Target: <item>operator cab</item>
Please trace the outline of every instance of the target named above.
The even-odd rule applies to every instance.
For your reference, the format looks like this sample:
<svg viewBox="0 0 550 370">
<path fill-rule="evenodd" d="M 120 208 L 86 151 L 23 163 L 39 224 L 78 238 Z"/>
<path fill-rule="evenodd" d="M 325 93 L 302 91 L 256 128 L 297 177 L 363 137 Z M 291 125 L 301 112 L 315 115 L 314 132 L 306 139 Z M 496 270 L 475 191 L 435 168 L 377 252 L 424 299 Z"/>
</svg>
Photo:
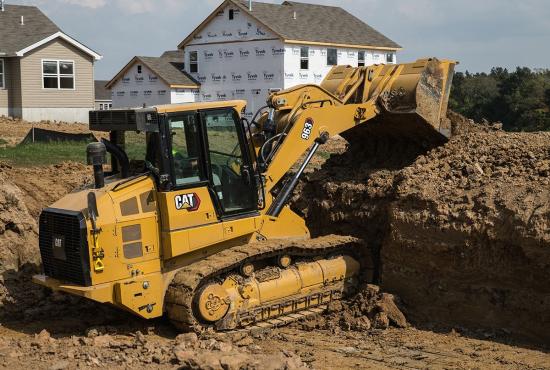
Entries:
<svg viewBox="0 0 550 370">
<path fill-rule="evenodd" d="M 133 173 L 152 173 L 160 192 L 179 192 L 186 189 L 207 188 L 218 216 L 223 217 L 258 212 L 258 191 L 257 182 L 252 172 L 255 167 L 253 162 L 254 154 L 250 151 L 245 128 L 238 112 L 244 107 L 244 102 L 231 102 L 199 103 L 160 106 L 149 108 L 128 110 L 90 111 L 90 130 L 110 132 L 110 141 L 124 151 L 135 152 L 135 148 L 141 146 L 143 159 L 135 158 L 135 153 L 128 153 L 133 159 L 130 164 Z M 144 143 L 127 143 L 127 134 L 136 132 L 145 133 Z M 120 178 L 122 162 L 115 156 L 111 156 L 113 175 Z"/>
</svg>

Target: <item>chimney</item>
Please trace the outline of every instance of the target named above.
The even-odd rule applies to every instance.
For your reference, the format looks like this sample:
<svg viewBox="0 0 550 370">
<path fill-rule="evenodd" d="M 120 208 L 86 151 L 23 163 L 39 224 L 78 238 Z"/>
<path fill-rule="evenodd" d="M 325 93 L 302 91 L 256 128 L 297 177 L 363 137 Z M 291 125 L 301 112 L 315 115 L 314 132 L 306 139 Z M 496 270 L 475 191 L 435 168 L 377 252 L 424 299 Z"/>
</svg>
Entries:
<svg viewBox="0 0 550 370">
<path fill-rule="evenodd" d="M 0 0 L 0 8 L 3 13 L 4 11 L 4 0 Z"/>
<path fill-rule="evenodd" d="M 252 11 L 252 0 L 249 0 L 249 9 L 248 9 L 251 13 Z"/>
<path fill-rule="evenodd" d="M 295 10 L 293 13 L 293 19 L 296 20 L 297 18 L 297 14 Z"/>
<path fill-rule="evenodd" d="M 21 16 L 20 23 L 21 26 L 25 25 L 24 24 L 24 16 Z"/>
</svg>

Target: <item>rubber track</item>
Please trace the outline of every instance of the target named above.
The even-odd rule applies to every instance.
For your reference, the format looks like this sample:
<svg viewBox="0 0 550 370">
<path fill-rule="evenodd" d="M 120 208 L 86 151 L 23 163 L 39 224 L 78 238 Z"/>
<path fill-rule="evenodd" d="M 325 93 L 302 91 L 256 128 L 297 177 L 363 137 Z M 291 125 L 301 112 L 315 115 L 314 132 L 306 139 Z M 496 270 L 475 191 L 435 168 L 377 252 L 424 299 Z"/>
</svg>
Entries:
<svg viewBox="0 0 550 370">
<path fill-rule="evenodd" d="M 193 331 L 199 333 L 212 326 L 199 323 L 195 318 L 192 311 L 192 302 L 195 291 L 205 282 L 233 271 L 237 271 L 240 266 L 244 261 L 251 262 L 286 254 L 296 257 L 307 257 L 322 256 L 334 251 L 349 249 L 354 252 L 363 243 L 358 239 L 347 236 L 328 235 L 323 237 L 305 240 L 275 240 L 248 244 L 227 249 L 188 266 L 183 267 L 175 276 L 166 293 L 165 302 L 165 309 L 169 318 L 177 328 L 183 331 Z M 268 326 L 270 320 L 266 320 L 260 327 Z M 278 317 L 275 323 L 281 322 L 282 317 Z M 294 315 L 298 318 L 301 315 Z"/>
</svg>

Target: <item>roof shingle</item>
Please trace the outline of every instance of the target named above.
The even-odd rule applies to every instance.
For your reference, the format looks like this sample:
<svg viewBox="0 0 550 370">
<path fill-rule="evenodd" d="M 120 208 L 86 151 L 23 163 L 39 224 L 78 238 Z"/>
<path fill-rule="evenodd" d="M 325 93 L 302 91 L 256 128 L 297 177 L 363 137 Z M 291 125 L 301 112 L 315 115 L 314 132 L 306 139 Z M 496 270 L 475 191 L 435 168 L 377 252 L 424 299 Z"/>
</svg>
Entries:
<svg viewBox="0 0 550 370">
<path fill-rule="evenodd" d="M 110 89 L 124 74 L 128 69 L 136 63 L 142 63 L 166 83 L 171 86 L 184 86 L 192 88 L 199 88 L 200 84 L 184 71 L 183 52 L 178 50 L 179 51 L 166 51 L 159 57 L 136 56 L 112 79 L 106 83 L 106 87 Z"/>
<path fill-rule="evenodd" d="M 105 80 L 95 80 L 94 82 L 95 94 L 95 100 L 110 100 L 112 99 L 110 90 L 106 88 L 106 86 L 109 81 Z"/>
<path fill-rule="evenodd" d="M 172 86 L 176 85 L 183 86 L 199 87 L 200 84 L 183 70 L 184 67 L 183 58 L 177 60 L 173 58 L 173 55 L 168 55 L 168 57 L 148 57 L 140 56 L 136 57 L 163 80 L 168 84 Z"/>
<path fill-rule="evenodd" d="M 248 1 L 242 0 L 232 0 L 235 4 L 239 5 L 244 11 L 251 15 L 286 40 L 291 40 L 335 44 L 342 44 L 394 48 L 401 48 L 399 45 L 347 11 L 339 7 L 311 4 L 289 1 L 285 1 L 281 4 L 271 4 L 259 2 L 252 2 L 252 13 L 248 9 Z M 294 12 L 297 18 L 294 19 Z"/>
<path fill-rule="evenodd" d="M 36 7 L 32 6 L 23 6 L 6 4 L 4 12 L 0 12 L 0 53 L 9 56 L 15 56 L 15 53 L 52 35 L 60 31 L 56 25 Z M 24 24 L 21 26 L 21 17 L 23 17 Z"/>
</svg>

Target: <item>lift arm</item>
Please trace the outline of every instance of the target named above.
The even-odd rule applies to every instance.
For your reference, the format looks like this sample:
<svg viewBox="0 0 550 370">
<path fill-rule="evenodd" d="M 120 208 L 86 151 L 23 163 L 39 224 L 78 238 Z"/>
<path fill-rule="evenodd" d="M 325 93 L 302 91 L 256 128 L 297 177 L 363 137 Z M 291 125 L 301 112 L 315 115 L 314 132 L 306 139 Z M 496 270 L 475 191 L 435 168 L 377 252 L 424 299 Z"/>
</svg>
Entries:
<svg viewBox="0 0 550 370">
<path fill-rule="evenodd" d="M 320 138 L 341 134 L 348 138 L 356 138 L 354 145 L 365 135 L 380 134 L 384 132 L 406 137 L 413 141 L 428 141 L 444 143 L 450 135 L 450 126 L 446 117 L 447 108 L 452 78 L 456 62 L 433 59 L 422 59 L 413 63 L 390 65 L 377 65 L 366 67 L 335 66 L 320 85 L 302 85 L 271 94 L 268 99 L 269 113 L 263 115 L 259 121 L 261 129 L 271 126 L 268 130 L 264 130 L 267 139 L 272 139 L 268 146 L 258 147 L 260 161 L 264 161 L 263 165 L 266 192 L 270 192 L 299 160 L 303 154 L 318 146 Z M 270 200 L 266 199 L 266 205 L 270 207 Z"/>
</svg>

